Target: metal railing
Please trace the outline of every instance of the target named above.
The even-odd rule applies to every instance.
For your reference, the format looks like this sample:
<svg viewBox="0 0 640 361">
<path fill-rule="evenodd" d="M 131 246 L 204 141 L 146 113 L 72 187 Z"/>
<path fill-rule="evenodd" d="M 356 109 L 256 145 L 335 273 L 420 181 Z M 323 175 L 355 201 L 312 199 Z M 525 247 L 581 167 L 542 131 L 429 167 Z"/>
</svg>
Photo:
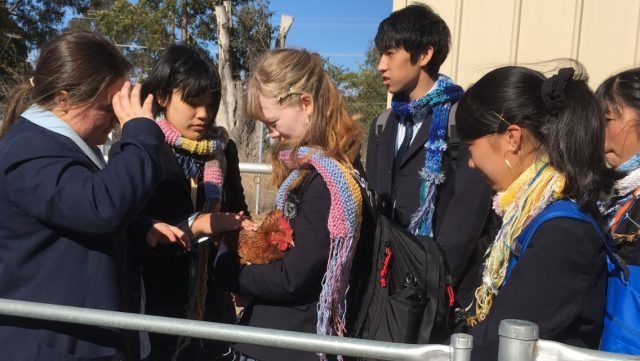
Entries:
<svg viewBox="0 0 640 361">
<path fill-rule="evenodd" d="M 270 164 L 262 163 L 252 163 L 240 162 L 239 164 L 239 168 L 241 173 L 247 173 L 266 174 L 270 174 L 272 171 L 272 167 Z"/>
<path fill-rule="evenodd" d="M 464 334 L 454 334 L 449 345 L 425 345 L 405 344 L 338 337 L 209 322 L 75 307 L 5 299 L 0 299 L 0 315 L 38 319 L 94 326 L 133 330 L 222 341 L 247 343 L 296 350 L 385 360 L 430 361 L 470 361 L 473 343 L 472 336 Z M 521 320 L 502 320 L 499 330 L 499 342 L 498 361 L 640 361 L 640 356 L 627 355 L 591 350 L 539 339 L 538 334 L 538 327 L 535 323 Z"/>
<path fill-rule="evenodd" d="M 255 182 L 256 184 L 255 200 L 255 204 L 254 213 L 257 214 L 259 213 L 259 209 L 261 192 L 261 174 L 270 174 L 272 171 L 272 167 L 270 164 L 262 163 L 252 163 L 240 162 L 239 165 L 239 169 L 241 173 L 252 173 L 256 174 Z M 260 147 L 260 162 L 262 158 L 262 147 Z M 262 145 L 262 143 L 259 144 Z"/>
<path fill-rule="evenodd" d="M 472 336 L 464 334 L 453 334 L 450 345 L 425 345 L 405 344 L 338 337 L 226 324 L 111 311 L 75 307 L 5 299 L 0 299 L 0 314 L 9 316 L 30 318 L 95 326 L 141 331 L 232 342 L 239 342 L 311 352 L 318 352 L 348 356 L 392 360 L 439 361 L 469 361 L 471 356 Z"/>
<path fill-rule="evenodd" d="M 640 356 L 626 355 L 592 350 L 570 346 L 557 342 L 538 339 L 538 326 L 532 322 L 517 320 L 503 320 L 500 325 L 499 335 L 500 339 L 498 361 L 544 361 L 548 360 L 579 361 L 587 360 L 594 361 L 622 361 L 633 360 L 640 361 Z M 240 163 L 240 172 L 247 173 L 268 174 L 272 172 L 271 165 L 262 163 Z M 454 356 L 457 350 L 467 350 L 463 348 L 454 348 L 454 342 L 467 342 L 468 339 L 458 338 L 462 335 L 458 334 L 453 337 L 450 346 Z M 451 360 L 466 359 L 452 357 Z M 258 191 L 256 205 L 258 201 L 259 193 Z M 469 344 L 469 354 L 471 348 Z"/>
<path fill-rule="evenodd" d="M 538 326 L 533 322 L 518 320 L 507 320 L 501 321 L 499 328 L 499 344 L 498 361 L 549 361 L 553 360 L 572 361 L 621 361 L 640 360 L 640 356 L 636 356 L 598 351 L 571 346 L 557 342 L 544 340 L 540 340 L 538 334 Z"/>
</svg>

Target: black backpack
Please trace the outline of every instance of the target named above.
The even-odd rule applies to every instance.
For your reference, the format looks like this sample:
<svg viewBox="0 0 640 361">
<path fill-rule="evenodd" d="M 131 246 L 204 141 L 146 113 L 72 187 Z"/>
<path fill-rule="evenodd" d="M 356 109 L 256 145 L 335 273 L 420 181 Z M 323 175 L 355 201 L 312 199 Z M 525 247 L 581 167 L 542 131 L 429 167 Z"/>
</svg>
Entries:
<svg viewBox="0 0 640 361">
<path fill-rule="evenodd" d="M 350 329 L 350 337 L 392 342 L 425 344 L 442 342 L 449 336 L 454 326 L 453 311 L 454 299 L 450 276 L 444 255 L 438 243 L 429 237 L 413 235 L 383 215 L 378 215 L 372 243 L 368 245 L 364 239 L 359 240 L 357 253 L 361 252 L 372 255 L 367 278 L 349 290 L 360 293 L 350 299 L 357 299 L 349 307 L 355 308 L 352 313 L 356 315 Z M 365 250 L 369 245 L 371 250 Z"/>
<path fill-rule="evenodd" d="M 413 235 L 403 228 L 377 212 L 372 199 L 364 200 L 363 228 L 371 227 L 370 231 L 364 230 L 362 237 L 358 242 L 353 262 L 352 274 L 348 297 L 347 314 L 348 336 L 359 338 L 404 343 L 438 343 L 443 341 L 450 335 L 454 325 L 453 310 L 454 299 L 450 276 L 444 255 L 438 243 L 429 237 Z M 319 174 L 313 169 L 303 182 L 289 193 L 287 201 L 298 205 L 311 180 Z M 363 179 L 364 171 L 358 170 L 359 180 L 364 189 Z M 372 198 L 369 189 L 366 198 Z"/>
<path fill-rule="evenodd" d="M 367 276 L 355 281 L 349 292 L 355 291 L 359 295 L 352 295 L 351 314 L 355 314 L 350 325 L 350 337 L 392 342 L 425 344 L 442 342 L 451 335 L 454 325 L 454 299 L 452 283 L 445 256 L 439 244 L 431 237 L 414 235 L 385 216 L 374 207 L 375 229 L 372 242 L 368 244 L 362 238 L 359 242 L 355 262 L 360 258 L 370 257 L 368 265 L 360 259 L 359 265 L 368 268 Z M 449 138 L 447 142 L 452 157 L 456 158 L 458 145 L 453 118 L 454 108 L 451 109 L 449 121 Z M 376 120 L 376 135 L 380 137 L 391 111 L 390 109 L 381 114 Z"/>
<path fill-rule="evenodd" d="M 356 177 L 363 191 L 363 218 L 361 238 L 358 242 L 353 262 L 350 286 L 347 297 L 347 329 L 349 337 L 404 343 L 436 343 L 444 341 L 451 333 L 453 326 L 453 294 L 449 272 L 444 255 L 439 245 L 431 237 L 414 235 L 379 213 L 375 205 L 375 196 L 368 186 L 362 165 L 358 158 L 355 163 Z M 298 205 L 310 183 L 319 174 L 312 168 L 305 180 L 289 192 L 287 201 Z"/>
</svg>

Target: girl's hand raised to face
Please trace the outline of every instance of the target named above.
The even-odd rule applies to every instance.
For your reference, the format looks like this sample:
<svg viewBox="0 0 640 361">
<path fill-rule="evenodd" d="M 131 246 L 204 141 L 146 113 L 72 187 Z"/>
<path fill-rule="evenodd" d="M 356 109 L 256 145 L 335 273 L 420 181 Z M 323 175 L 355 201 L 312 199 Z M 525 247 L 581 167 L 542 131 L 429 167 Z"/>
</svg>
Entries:
<svg viewBox="0 0 640 361">
<path fill-rule="evenodd" d="M 143 104 L 141 104 L 140 97 L 141 85 L 137 84 L 131 89 L 131 84 L 128 80 L 119 91 L 114 96 L 112 102 L 115 115 L 116 115 L 121 126 L 123 126 L 128 120 L 139 117 L 143 117 L 153 119 L 152 108 L 152 102 L 153 98 L 151 94 L 145 99 Z"/>
</svg>

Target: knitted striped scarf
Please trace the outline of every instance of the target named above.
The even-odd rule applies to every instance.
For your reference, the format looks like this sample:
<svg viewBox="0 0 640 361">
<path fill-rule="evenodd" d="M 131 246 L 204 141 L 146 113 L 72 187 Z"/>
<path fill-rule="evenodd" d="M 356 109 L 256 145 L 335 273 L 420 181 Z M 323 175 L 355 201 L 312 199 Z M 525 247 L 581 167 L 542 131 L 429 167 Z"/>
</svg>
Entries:
<svg viewBox="0 0 640 361">
<path fill-rule="evenodd" d="M 410 114 L 414 120 L 425 119 L 429 111 L 433 112 L 428 139 L 424 146 L 426 150 L 424 166 L 420 172 L 421 183 L 420 192 L 420 206 L 411 218 L 409 231 L 415 234 L 433 237 L 433 217 L 435 210 L 436 193 L 438 186 L 444 182 L 444 174 L 442 170 L 442 155 L 447 146 L 446 140 L 449 112 L 451 107 L 451 103 L 459 99 L 463 94 L 463 89 L 457 85 L 447 76 L 440 74 L 432 90 L 423 97 L 415 101 L 408 102 L 405 95 L 399 93 L 393 96 L 392 109 L 402 122 Z"/>
<path fill-rule="evenodd" d="M 334 335 L 343 336 L 345 331 L 346 294 L 347 290 L 352 261 L 359 235 L 362 213 L 362 195 L 357 182 L 350 173 L 349 169 L 334 159 L 327 156 L 320 150 L 307 147 L 300 147 L 295 157 L 290 150 L 279 153 L 279 159 L 284 165 L 293 170 L 280 187 L 277 194 L 277 207 L 283 211 L 289 190 L 293 182 L 300 176 L 300 167 L 311 166 L 317 170 L 329 189 L 331 202 L 327 227 L 330 235 L 330 246 L 327 266 L 322 282 L 322 288 L 319 299 L 318 308 L 317 333 L 325 335 Z"/>
<path fill-rule="evenodd" d="M 494 298 L 503 284 L 512 249 L 516 249 L 516 239 L 529 222 L 534 218 L 552 202 L 561 198 L 565 183 L 565 177 L 549 164 L 548 157 L 544 156 L 539 159 L 526 170 L 504 191 L 497 194 L 494 199 L 494 208 L 497 214 L 503 217 L 503 224 L 488 251 L 489 256 L 486 260 L 481 284 L 476 290 L 476 311 L 474 315 L 467 318 L 467 325 L 474 326 L 485 319 L 489 312 Z"/>
<path fill-rule="evenodd" d="M 165 135 L 165 140 L 175 151 L 175 155 L 178 163 L 181 167 L 186 178 L 192 181 L 192 192 L 201 174 L 203 181 L 205 200 L 201 210 L 207 212 L 218 212 L 220 206 L 226 161 L 224 150 L 227 140 L 226 130 L 220 127 L 215 127 L 201 140 L 192 140 L 181 136 L 177 129 L 166 119 L 157 119 L 156 121 Z M 208 291 L 209 256 L 212 248 L 211 242 L 199 243 L 195 251 L 190 254 L 190 281 L 188 303 L 186 307 L 188 319 L 202 320 L 205 312 L 205 302 Z M 190 344 L 192 338 L 181 336 L 178 341 L 172 360 L 177 360 L 182 351 Z"/>
<path fill-rule="evenodd" d="M 165 135 L 165 141 L 175 149 L 181 151 L 176 153 L 177 159 L 182 168 L 186 178 L 198 178 L 201 173 L 203 173 L 203 180 L 206 203 L 206 209 L 213 199 L 221 199 L 221 193 L 224 177 L 220 158 L 215 155 L 222 153 L 226 145 L 226 137 L 219 131 L 209 134 L 203 139 L 197 141 L 182 137 L 175 127 L 166 119 L 155 120 Z M 202 165 L 204 162 L 204 170 Z"/>
</svg>

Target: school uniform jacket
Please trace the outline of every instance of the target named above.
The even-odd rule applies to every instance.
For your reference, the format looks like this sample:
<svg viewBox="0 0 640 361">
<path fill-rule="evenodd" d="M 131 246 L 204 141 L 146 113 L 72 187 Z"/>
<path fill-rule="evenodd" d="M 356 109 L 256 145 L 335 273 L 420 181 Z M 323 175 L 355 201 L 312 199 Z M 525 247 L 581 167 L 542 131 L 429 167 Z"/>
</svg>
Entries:
<svg viewBox="0 0 640 361">
<path fill-rule="evenodd" d="M 495 298 L 487 318 L 468 331 L 473 337 L 472 361 L 496 360 L 498 349 L 498 330 L 500 321 L 504 319 L 518 319 L 536 322 L 539 327 L 539 335 L 541 339 L 556 341 L 579 347 L 597 349 L 603 325 L 606 285 L 605 255 L 600 237 L 590 224 L 573 219 L 563 218 L 555 218 L 542 223 L 532 237 L 526 251 L 513 269 L 507 282 L 501 289 Z"/>
<path fill-rule="evenodd" d="M 191 255 L 176 245 L 159 245 L 153 248 L 145 247 L 143 266 L 146 304 L 145 313 L 178 318 L 187 318 L 186 310 L 190 285 Z M 171 224 L 177 224 L 185 220 L 197 210 L 202 209 L 204 201 L 204 188 L 201 183 L 198 189 L 196 207 L 194 208 L 191 196 L 191 186 L 178 162 L 171 146 L 165 143 L 158 155 L 161 171 L 158 187 L 146 204 L 142 213 L 150 218 Z M 225 148 L 225 155 L 227 163 L 222 194 L 221 212 L 243 212 L 248 215 L 248 208 L 245 202 L 239 169 L 238 149 L 234 142 L 230 139 Z M 204 319 L 208 321 L 223 322 L 233 322 L 235 314 L 232 304 L 222 312 L 213 304 L 213 291 L 216 284 L 210 267 L 208 287 L 209 289 Z M 151 334 L 152 352 L 159 359 L 173 355 L 176 347 L 178 336 Z M 115 143 L 110 151 L 110 157 L 115 157 L 122 151 L 119 143 Z M 210 257 L 212 262 L 216 252 L 214 248 Z M 207 348 L 212 358 L 213 349 Z M 200 343 L 193 342 L 194 347 Z"/>
<path fill-rule="evenodd" d="M 327 267 L 330 243 L 329 231 L 327 227 L 330 207 L 330 195 L 327 185 L 321 176 L 316 175 L 301 196 L 296 215 L 291 221 L 294 232 L 295 246 L 284 253 L 283 258 L 270 264 L 239 266 L 236 254 L 226 253 L 219 256 L 216 265 L 216 276 L 230 290 L 254 298 L 245 310 L 241 321 L 244 325 L 316 334 L 317 309 L 322 279 Z M 238 344 L 233 347 L 238 351 L 260 361 L 303 360 L 317 361 L 319 357 L 314 353 L 246 344 Z M 363 224 L 361 228 L 364 233 L 369 227 Z"/>
<path fill-rule="evenodd" d="M 152 192 L 159 178 L 159 169 L 155 157 L 163 143 L 163 133 L 150 119 L 132 119 L 124 125 L 122 135 L 123 153 L 101 171 L 69 138 L 45 129 L 21 118 L 0 141 L 0 273 L 0 298 L 12 299 L 108 310 L 138 312 L 140 308 L 139 294 L 135 288 L 140 286 L 139 259 L 139 243 L 128 240 L 123 231 L 133 221 Z M 0 320 L 0 352 L 5 360 L 114 360 L 139 358 L 138 346 L 127 341 L 117 330 L 2 316 Z M 146 234 L 149 224 L 136 234 Z"/>
<path fill-rule="evenodd" d="M 469 168 L 468 163 L 470 155 L 468 148 L 464 143 L 459 143 L 457 164 L 454 168 L 450 150 L 444 151 L 442 159 L 442 168 L 446 180 L 438 187 L 434 219 L 434 239 L 442 245 L 454 283 L 459 286 L 464 280 L 465 276 L 479 263 L 479 258 L 485 251 L 476 249 L 480 238 L 489 233 L 492 189 L 482 175 L 476 170 Z M 398 120 L 392 111 L 380 136 L 376 135 L 376 122 L 373 121 L 369 132 L 366 167 L 366 173 L 372 189 L 376 192 L 384 214 L 391 218 L 393 205 L 391 198 L 393 163 L 395 154 Z M 425 164 L 425 148 L 431 124 L 431 114 L 429 114 L 419 128 L 398 170 L 396 200 L 396 222 L 405 228 L 409 227 L 411 217 L 420 206 L 420 196 L 421 180 L 419 173 Z"/>
</svg>

